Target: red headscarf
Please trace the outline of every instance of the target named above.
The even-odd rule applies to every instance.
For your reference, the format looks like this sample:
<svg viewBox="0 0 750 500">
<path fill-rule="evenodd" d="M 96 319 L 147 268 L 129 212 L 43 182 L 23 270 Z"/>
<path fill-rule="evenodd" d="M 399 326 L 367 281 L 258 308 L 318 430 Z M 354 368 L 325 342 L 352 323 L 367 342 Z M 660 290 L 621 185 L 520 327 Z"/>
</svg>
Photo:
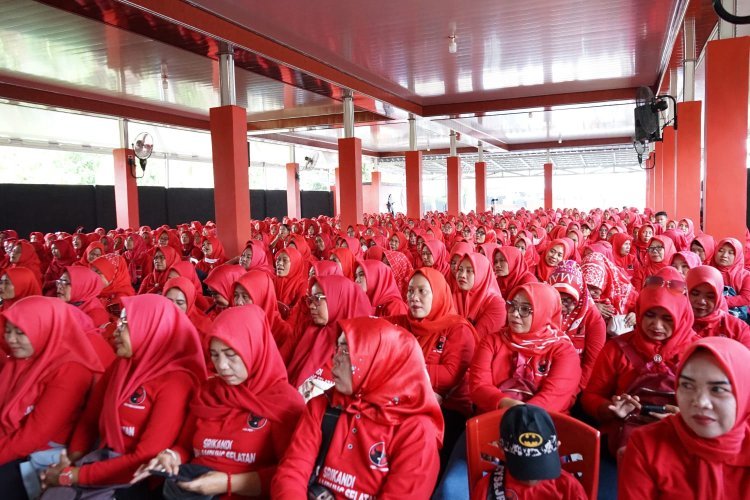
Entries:
<svg viewBox="0 0 750 500">
<path fill-rule="evenodd" d="M 701 262 L 705 265 L 713 265 L 714 260 L 714 256 L 716 248 L 716 243 L 714 239 L 711 235 L 706 234 L 702 234 L 694 238 L 691 242 L 691 246 L 694 244 L 698 244 L 704 250 L 705 256 L 704 260 Z"/>
<path fill-rule="evenodd" d="M 40 260 L 33 245 L 25 240 L 18 240 L 14 246 L 21 246 L 21 252 L 19 260 L 15 263 L 13 263 L 11 267 L 22 267 L 31 270 L 39 283 L 42 283 L 42 273 Z"/>
<path fill-rule="evenodd" d="M 384 257 L 387 261 L 386 263 L 392 270 L 398 287 L 402 294 L 404 297 L 408 286 L 408 282 L 413 271 L 413 269 L 408 259 L 403 253 L 396 251 L 384 250 Z"/>
<path fill-rule="evenodd" d="M 432 423 L 438 444 L 442 444 L 444 426 L 443 419 L 430 382 L 425 370 L 424 357 L 418 344 L 410 333 L 382 319 L 370 318 L 341 320 L 340 324 L 347 341 L 353 370 L 352 377 L 353 394 L 349 396 L 333 391 L 333 404 L 342 407 L 344 412 L 364 415 L 380 424 L 398 425 L 410 417 L 423 416 Z"/>
<path fill-rule="evenodd" d="M 453 290 L 452 299 L 456 308 L 457 314 L 473 322 L 483 313 L 488 302 L 494 297 L 502 301 L 502 296 L 495 276 L 492 270 L 492 266 L 487 258 L 480 254 L 471 252 L 462 255 L 459 263 L 465 259 L 469 260 L 474 271 L 474 283 L 472 289 L 468 291 L 464 291 L 457 287 Z"/>
<path fill-rule="evenodd" d="M 382 262 L 371 260 L 364 260 L 357 265 L 364 271 L 367 287 L 367 295 L 372 305 L 372 314 L 376 315 L 378 307 L 391 303 L 401 304 L 402 311 L 395 314 L 405 314 L 407 311 L 391 269 Z"/>
<path fill-rule="evenodd" d="M 536 275 L 541 281 L 546 282 L 551 274 L 555 268 L 547 264 L 546 259 L 546 254 L 555 246 L 561 247 L 563 251 L 563 255 L 562 260 L 569 260 L 572 254 L 572 240 L 560 238 L 551 241 L 547 247 L 543 255 L 542 254 L 536 268 Z M 527 253 L 529 250 L 527 247 Z"/>
<path fill-rule="evenodd" d="M 154 247 L 152 251 L 152 257 L 155 257 L 157 253 L 161 253 L 165 259 L 165 270 L 159 271 L 154 267 L 151 273 L 145 277 L 139 289 L 139 293 L 161 293 L 165 282 L 167 281 L 170 268 L 175 264 L 181 260 L 180 253 L 170 246 L 165 246 L 161 247 Z"/>
<path fill-rule="evenodd" d="M 89 266 L 89 256 L 93 251 L 98 249 L 100 252 L 100 257 L 107 253 L 105 248 L 101 241 L 97 240 L 92 242 L 88 245 L 84 251 L 82 256 L 79 261 L 79 264 L 85 266 Z"/>
<path fill-rule="evenodd" d="M 196 293 L 195 288 L 188 278 L 182 277 L 168 279 L 164 286 L 163 293 L 164 297 L 170 289 L 175 288 L 182 292 L 186 300 L 186 314 L 196 328 L 200 335 L 204 338 L 210 329 L 212 324 L 210 319 L 206 314 L 196 307 Z"/>
<path fill-rule="evenodd" d="M 359 239 L 355 237 L 341 236 L 341 239 L 345 242 L 347 246 L 342 248 L 348 248 L 351 252 L 355 258 L 362 258 L 364 257 L 363 253 Z"/>
<path fill-rule="evenodd" d="M 103 289 L 103 284 L 98 274 L 86 267 L 77 266 L 68 266 L 64 268 L 64 272 L 67 272 L 70 278 L 70 304 L 77 307 L 91 318 L 96 327 L 100 327 L 110 321 L 109 314 L 102 304 L 98 297 L 101 293 Z"/>
<path fill-rule="evenodd" d="M 21 267 L 6 269 L 0 276 L 5 275 L 13 285 L 14 289 L 14 297 L 11 299 L 4 299 L 2 305 L 2 309 L 7 310 L 13 304 L 25 297 L 36 295 L 41 295 L 41 287 L 39 282 L 32 270 Z"/>
<path fill-rule="evenodd" d="M 208 236 L 204 238 L 204 241 L 208 241 L 212 247 L 212 251 L 210 255 L 204 255 L 203 262 L 215 267 L 224 263 L 228 259 L 226 259 L 224 247 L 218 237 L 214 236 Z"/>
<path fill-rule="evenodd" d="M 268 274 L 262 271 L 253 270 L 239 277 L 233 287 L 241 286 L 250 296 L 254 304 L 262 309 L 265 314 L 270 326 L 273 335 L 279 346 L 285 340 L 283 337 L 289 334 L 290 327 L 282 318 L 279 311 L 278 303 L 272 279 Z M 232 296 L 231 304 L 235 305 Z"/>
<path fill-rule="evenodd" d="M 340 266 L 335 262 L 328 260 L 324 260 L 322 261 L 316 261 L 311 264 L 311 266 L 314 270 L 315 276 L 332 276 L 330 275 L 344 276 L 343 272 Z"/>
<path fill-rule="evenodd" d="M 28 297 L 19 301 L 10 309 L 0 313 L 0 328 L 4 329 L 7 320 L 24 332 L 35 350 L 30 358 L 18 359 L 12 357 L 10 347 L 2 340 L 0 345 L 9 356 L 0 369 L 0 386 L 4 388 L 0 393 L 0 425 L 5 436 L 17 429 L 27 413 L 27 408 L 36 402 L 45 387 L 46 378 L 66 363 L 77 363 L 93 372 L 100 373 L 104 370 L 95 352 L 75 318 L 73 307 L 55 298 L 38 296 Z"/>
<path fill-rule="evenodd" d="M 305 237 L 299 234 L 291 234 L 285 242 L 285 246 L 288 247 L 291 243 L 299 251 L 304 261 L 308 262 L 312 260 L 312 256 L 311 249 Z"/>
<path fill-rule="evenodd" d="M 349 249 L 341 247 L 334 249 L 331 253 L 331 258 L 335 257 L 340 262 L 342 270 L 343 275 L 351 280 L 355 279 L 354 278 L 355 263 L 355 256 Z"/>
<path fill-rule="evenodd" d="M 96 268 L 110 283 L 101 291 L 100 296 L 119 295 L 124 295 L 128 296 L 136 294 L 132 287 L 127 265 L 123 257 L 113 254 L 107 254 L 98 258 L 91 263 L 89 267 Z"/>
<path fill-rule="evenodd" d="M 169 276 L 173 271 L 179 277 L 187 278 L 193 285 L 195 289 L 194 295 L 195 297 L 195 305 L 199 310 L 204 311 L 209 307 L 209 302 L 203 295 L 203 287 L 197 274 L 194 266 L 188 261 L 182 261 L 182 260 L 172 265 L 167 275 Z"/>
<path fill-rule="evenodd" d="M 537 281 L 535 276 L 529 270 L 527 262 L 524 256 L 518 248 L 505 246 L 495 250 L 492 257 L 494 263 L 496 253 L 501 253 L 508 265 L 509 275 L 502 277 L 498 276 L 496 277 L 500 291 L 503 297 L 507 297 L 514 288 L 525 283 Z"/>
<path fill-rule="evenodd" d="M 513 300 L 520 291 L 524 291 L 528 296 L 533 310 L 531 324 L 529 332 L 521 334 L 514 333 L 509 327 L 503 328 L 500 333 L 502 339 L 512 350 L 520 352 L 527 356 L 539 355 L 545 353 L 557 342 L 571 342 L 569 338 L 560 328 L 562 322 L 561 311 L 561 303 L 559 293 L 552 287 L 546 283 L 526 283 L 514 289 L 510 293 L 509 300 Z"/>
<path fill-rule="evenodd" d="M 670 238 L 673 241 L 676 251 L 682 251 L 689 250 L 690 244 L 690 240 L 687 240 L 685 234 L 679 229 L 669 229 L 664 232 L 663 235 Z"/>
<path fill-rule="evenodd" d="M 239 265 L 224 264 L 213 269 L 209 274 L 204 281 L 206 285 L 219 294 L 229 302 L 233 300 L 233 285 L 240 277 L 246 273 L 245 269 Z"/>
<path fill-rule="evenodd" d="M 196 385 L 204 381 L 207 376 L 203 352 L 197 331 L 187 317 L 177 307 L 164 297 L 153 294 L 122 298 L 123 306 L 127 313 L 132 353 L 131 358 L 117 358 L 106 372 L 109 377 L 99 421 L 99 425 L 102 442 L 118 453 L 125 452 L 118 408 L 141 386 L 151 380 L 167 378 L 174 372 L 184 372 L 195 380 Z"/>
<path fill-rule="evenodd" d="M 297 388 L 319 368 L 331 360 L 337 337 L 340 330 L 337 322 L 343 319 L 367 316 L 371 313 L 372 307 L 367 297 L 360 287 L 352 281 L 344 277 L 338 276 L 323 276 L 310 280 L 310 288 L 317 283 L 324 292 L 328 314 L 328 323 L 324 326 L 309 324 L 302 333 L 289 366 L 290 382 Z"/>
<path fill-rule="evenodd" d="M 613 262 L 621 269 L 631 276 L 634 271 L 634 268 L 639 264 L 633 248 L 631 246 L 631 250 L 627 255 L 623 256 L 620 253 L 623 245 L 628 241 L 632 242 L 633 238 L 624 233 L 618 233 L 612 236 L 612 244 Z"/>
<path fill-rule="evenodd" d="M 616 266 L 603 255 L 597 252 L 594 252 L 587 255 L 583 260 L 581 267 L 585 284 L 594 286 L 602 290 L 602 294 L 597 302 L 612 305 L 615 309 L 616 314 L 625 314 L 630 296 L 632 292 L 633 287 L 626 275 Z"/>
<path fill-rule="evenodd" d="M 274 276 L 274 284 L 278 301 L 288 306 L 294 305 L 306 293 L 308 281 L 307 271 L 307 267 L 302 259 L 301 255 L 295 248 L 286 248 L 279 251 L 277 256 L 285 254 L 289 257 L 290 263 L 289 273 L 285 277 Z"/>
<path fill-rule="evenodd" d="M 575 261 L 569 260 L 560 263 L 552 274 L 549 279 L 549 284 L 562 293 L 566 293 L 574 298 L 577 301 L 575 307 L 571 313 L 562 315 L 561 330 L 568 335 L 571 336 L 576 334 L 588 311 L 588 308 L 594 306 L 592 299 L 590 297 L 587 286 L 584 282 L 581 269 Z"/>
<path fill-rule="evenodd" d="M 261 241 L 255 240 L 251 240 L 246 244 L 245 249 L 251 248 L 252 252 L 252 258 L 246 271 L 259 270 L 267 273 L 271 276 L 275 276 L 275 271 L 273 263 L 266 246 Z"/>
<path fill-rule="evenodd" d="M 712 265 L 718 269 L 721 273 L 725 284 L 733 287 L 738 294 L 742 287 L 742 283 L 748 272 L 744 267 L 744 257 L 743 244 L 738 240 L 734 238 L 723 238 L 716 246 L 717 251 L 713 258 Z M 732 265 L 728 266 L 722 266 L 718 264 L 718 250 L 726 244 L 730 245 L 734 250 L 735 254 L 735 258 Z"/>
<path fill-rule="evenodd" d="M 76 260 L 75 250 L 72 245 L 71 238 L 69 237 L 62 239 L 53 241 L 51 245 L 57 249 L 60 255 L 59 259 L 54 256 L 45 274 L 45 281 L 50 281 L 59 279 L 63 272 L 65 267 L 73 264 Z"/>
<path fill-rule="evenodd" d="M 734 427 L 726 433 L 715 438 L 703 438 L 696 435 L 685 423 L 680 414 L 668 418 L 677 434 L 689 453 L 694 454 L 701 458 L 697 470 L 690 470 L 692 484 L 706 485 L 705 491 L 729 493 L 724 484 L 725 465 L 744 468 L 750 467 L 750 352 L 735 340 L 719 337 L 703 338 L 689 346 L 682 356 L 682 360 L 677 372 L 677 386 L 679 382 L 679 376 L 690 357 L 698 350 L 711 353 L 731 384 L 732 391 L 736 399 L 737 413 Z"/>
<path fill-rule="evenodd" d="M 285 423 L 295 422 L 304 408 L 304 403 L 300 394 L 288 383 L 286 369 L 274 342 L 266 316 L 258 306 L 248 305 L 223 311 L 216 319 L 209 333 L 209 339 L 217 339 L 233 349 L 242 360 L 248 372 L 247 380 L 238 385 L 230 385 L 218 376 L 214 376 L 204 383 L 196 400 L 191 406 L 191 410 L 198 418 L 213 420 L 225 420 L 237 412 L 248 413 L 266 418 L 272 422 Z"/>
<path fill-rule="evenodd" d="M 645 261 L 643 262 L 638 274 L 643 276 L 645 281 L 646 277 L 655 275 L 658 271 L 664 267 L 667 267 L 676 251 L 673 242 L 669 237 L 663 235 L 659 235 L 651 238 L 651 239 L 647 248 L 651 246 L 654 241 L 661 242 L 664 247 L 663 260 L 660 262 L 653 262 L 650 251 Z"/>
<path fill-rule="evenodd" d="M 446 248 L 442 241 L 436 240 L 427 240 L 424 244 L 429 250 L 433 258 L 433 263 L 432 268 L 437 270 L 442 273 L 444 277 L 448 280 L 450 276 L 450 262 L 449 264 Z"/>
<path fill-rule="evenodd" d="M 179 236 L 175 230 L 170 229 L 166 228 L 157 229 L 155 233 L 154 240 L 158 246 L 162 247 L 167 246 L 173 249 L 181 256 L 182 254 L 182 244 L 180 240 Z M 167 234 L 168 240 L 167 245 L 161 245 L 159 242 L 162 234 Z"/>
</svg>

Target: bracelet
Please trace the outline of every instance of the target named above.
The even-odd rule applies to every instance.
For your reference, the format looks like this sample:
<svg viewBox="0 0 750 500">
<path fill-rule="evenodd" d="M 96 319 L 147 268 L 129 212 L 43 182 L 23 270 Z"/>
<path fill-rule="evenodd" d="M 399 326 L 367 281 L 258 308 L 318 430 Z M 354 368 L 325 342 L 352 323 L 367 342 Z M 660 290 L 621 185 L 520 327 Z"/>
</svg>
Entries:
<svg viewBox="0 0 750 500">
<path fill-rule="evenodd" d="M 178 456 L 176 452 L 168 448 L 166 448 L 160 453 L 165 453 L 169 455 L 176 461 L 180 461 L 180 457 Z"/>
<path fill-rule="evenodd" d="M 227 496 L 231 497 L 232 495 L 232 475 L 231 473 L 227 473 Z"/>
</svg>

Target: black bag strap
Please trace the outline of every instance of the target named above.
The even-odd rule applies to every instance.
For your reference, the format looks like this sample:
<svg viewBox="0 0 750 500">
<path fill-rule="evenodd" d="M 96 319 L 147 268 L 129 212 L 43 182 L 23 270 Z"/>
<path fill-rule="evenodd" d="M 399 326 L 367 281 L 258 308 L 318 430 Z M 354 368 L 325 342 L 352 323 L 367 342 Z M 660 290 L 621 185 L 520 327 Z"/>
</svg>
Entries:
<svg viewBox="0 0 750 500">
<path fill-rule="evenodd" d="M 341 409 L 328 406 L 321 422 L 322 436 L 321 444 L 319 450 L 311 475 L 309 479 L 308 486 L 312 486 L 316 481 L 320 470 L 325 460 L 332 438 L 335 428 L 341 412 Z"/>
<path fill-rule="evenodd" d="M 489 474 L 489 482 L 487 490 L 487 500 L 506 500 L 505 489 L 505 475 L 506 471 L 504 462 L 500 462 L 497 469 Z"/>
</svg>

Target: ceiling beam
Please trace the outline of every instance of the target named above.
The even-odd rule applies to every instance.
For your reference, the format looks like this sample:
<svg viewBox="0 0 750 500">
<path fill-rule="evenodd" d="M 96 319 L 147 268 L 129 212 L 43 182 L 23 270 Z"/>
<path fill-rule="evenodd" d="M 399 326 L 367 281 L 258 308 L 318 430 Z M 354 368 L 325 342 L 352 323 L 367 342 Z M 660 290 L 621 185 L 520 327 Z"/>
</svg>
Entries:
<svg viewBox="0 0 750 500">
<path fill-rule="evenodd" d="M 508 144 L 509 151 L 537 150 L 542 149 L 576 148 L 583 147 L 615 145 L 632 144 L 634 138 L 630 137 L 612 137 L 610 138 L 578 139 L 579 140 L 563 140 L 562 144 L 557 141 L 536 142 L 528 143 Z"/>
<path fill-rule="evenodd" d="M 343 128 L 343 115 L 342 113 L 309 116 L 253 121 L 248 122 L 247 130 L 250 132 L 254 131 L 273 130 L 285 131 L 290 129 L 308 127 L 320 127 L 328 129 Z M 386 117 L 374 113 L 363 111 L 365 112 L 355 112 L 354 117 L 355 125 L 362 126 L 372 125 L 389 121 Z"/>
<path fill-rule="evenodd" d="M 315 148 L 334 151 L 338 151 L 338 142 L 329 142 L 329 141 L 280 133 L 270 133 L 262 136 L 263 139 L 289 144 L 293 144 Z M 362 149 L 362 154 L 368 156 L 375 157 L 379 157 L 379 153 L 375 151 Z"/>
</svg>

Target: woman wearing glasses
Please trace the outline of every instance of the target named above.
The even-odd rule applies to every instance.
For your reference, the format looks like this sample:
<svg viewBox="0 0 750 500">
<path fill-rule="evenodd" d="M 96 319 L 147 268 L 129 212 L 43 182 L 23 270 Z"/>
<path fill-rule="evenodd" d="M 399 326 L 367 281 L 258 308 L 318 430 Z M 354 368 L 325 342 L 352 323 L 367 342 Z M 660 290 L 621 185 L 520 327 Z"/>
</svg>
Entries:
<svg viewBox="0 0 750 500">
<path fill-rule="evenodd" d="M 138 290 L 138 294 L 152 293 L 161 294 L 163 290 L 163 284 L 167 281 L 169 270 L 175 263 L 180 262 L 180 255 L 177 250 L 169 246 L 164 246 L 160 247 L 156 247 L 153 253 L 153 270 L 143 280 Z"/>
<path fill-rule="evenodd" d="M 161 451 L 173 445 L 182 427 L 188 404 L 196 388 L 206 377 L 204 357 L 197 332 L 186 316 L 165 298 L 154 294 L 123 298 L 123 310 L 113 337 L 113 345 L 118 357 L 94 388 L 85 410 L 75 429 L 66 453 L 62 454 L 58 463 L 48 468 L 41 478 L 47 486 L 74 488 L 73 495 L 81 492 L 127 485 L 138 467 Z M 52 488 L 45 494 L 58 499 L 67 493 Z"/>
<path fill-rule="evenodd" d="M 609 434 L 610 451 L 615 454 L 624 447 L 631 432 L 638 426 L 655 421 L 675 411 L 674 398 L 675 370 L 681 359 L 681 354 L 687 346 L 699 338 L 692 329 L 693 313 L 686 296 L 687 286 L 676 269 L 668 267 L 646 281 L 646 285 L 639 295 L 636 307 L 636 328 L 634 332 L 622 335 L 605 344 L 598 358 L 581 400 L 584 410 L 600 422 L 604 431 Z"/>
<path fill-rule="evenodd" d="M 640 267 L 636 270 L 632 279 L 632 284 L 635 290 L 639 292 L 644 285 L 645 280 L 650 276 L 654 275 L 663 268 L 669 266 L 673 256 L 676 252 L 673 241 L 668 236 L 659 235 L 651 238 L 646 248 L 647 256 Z"/>
<path fill-rule="evenodd" d="M 455 286 L 452 297 L 458 313 L 469 321 L 474 327 L 480 339 L 498 329 L 498 325 L 505 325 L 506 317 L 505 305 L 489 260 L 483 255 L 471 252 L 461 256 L 455 277 Z"/>
<path fill-rule="evenodd" d="M 714 256 L 712 265 L 721 272 L 725 286 L 731 287 L 734 291 L 736 295 L 727 296 L 726 300 L 729 308 L 746 306 L 750 306 L 750 271 L 746 270 L 744 266 L 744 255 L 742 243 L 733 238 L 723 238 L 716 246 L 716 252 Z"/>
<path fill-rule="evenodd" d="M 368 316 L 371 314 L 372 307 L 366 295 L 356 283 L 342 276 L 324 276 L 311 279 L 309 293 L 305 298 L 309 311 L 310 320 L 302 326 L 295 345 L 290 346 L 293 350 L 288 368 L 289 380 L 292 385 L 300 389 L 306 401 L 331 387 L 333 382 L 330 370 L 330 363 L 337 337 L 340 333 L 339 320 Z"/>
<path fill-rule="evenodd" d="M 56 295 L 60 299 L 75 306 L 90 317 L 95 327 L 102 328 L 111 321 L 109 314 L 98 297 L 103 289 L 103 284 L 98 274 L 90 269 L 82 266 L 66 266 L 61 276 L 56 282 Z"/>
<path fill-rule="evenodd" d="M 245 274 L 245 270 L 242 266 L 225 264 L 216 268 L 208 274 L 204 282 L 213 300 L 213 305 L 205 312 L 211 320 L 215 319 L 220 313 L 229 307 L 234 293 L 234 284 L 241 276 Z"/>
</svg>

